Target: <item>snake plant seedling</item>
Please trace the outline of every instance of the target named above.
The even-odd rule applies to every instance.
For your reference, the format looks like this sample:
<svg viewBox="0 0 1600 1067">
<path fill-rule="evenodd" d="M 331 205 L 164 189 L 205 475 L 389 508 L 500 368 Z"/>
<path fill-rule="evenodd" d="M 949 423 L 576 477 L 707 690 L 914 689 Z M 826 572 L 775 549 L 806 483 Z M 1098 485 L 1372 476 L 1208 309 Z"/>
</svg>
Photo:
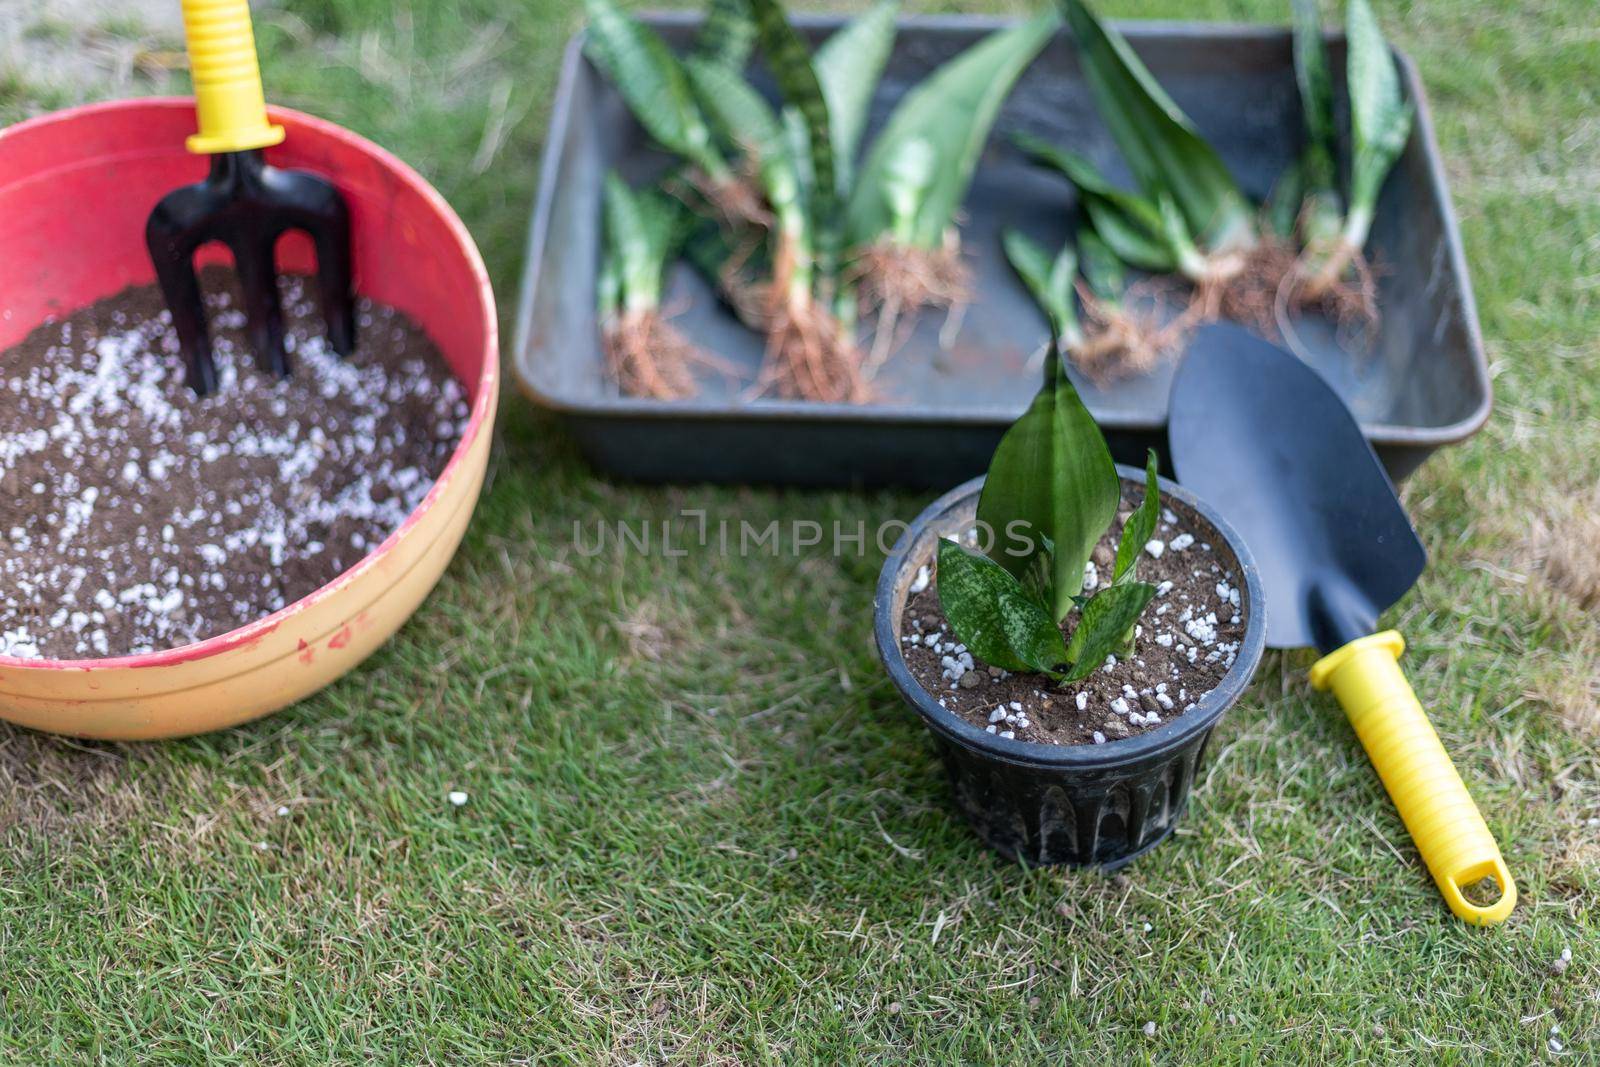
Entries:
<svg viewBox="0 0 1600 1067">
<path fill-rule="evenodd" d="M 961 302 L 968 287 L 955 228 L 955 215 L 967 193 L 991 129 L 1013 85 L 1056 30 L 1060 19 L 1049 11 L 1019 25 L 991 34 L 933 71 L 900 101 L 872 146 L 851 193 L 848 208 L 848 237 L 856 253 L 866 303 L 881 313 L 879 335 L 892 336 L 898 313 L 927 305 L 950 306 Z"/>
<path fill-rule="evenodd" d="M 640 124 L 654 141 L 689 164 L 688 179 L 715 207 L 718 213 L 732 225 L 762 219 L 763 211 L 758 199 L 715 145 L 707 119 L 697 105 L 680 60 L 658 35 L 618 8 L 612 0 L 584 0 L 589 22 L 586 54 L 608 76 Z M 737 59 L 740 45 L 736 41 L 711 45 L 725 63 Z"/>
<path fill-rule="evenodd" d="M 1321 299 L 1353 272 L 1365 290 L 1363 251 L 1375 216 L 1378 196 L 1389 173 L 1409 139 L 1415 111 L 1402 97 L 1397 66 L 1367 0 L 1346 0 L 1347 73 L 1352 154 L 1349 163 L 1348 201 L 1342 205 L 1334 189 L 1332 159 L 1334 131 L 1331 93 L 1321 88 L 1327 81 L 1326 63 L 1315 6 L 1310 0 L 1296 0 L 1295 53 L 1308 137 L 1308 150 L 1329 158 L 1320 188 L 1307 184 L 1305 250 L 1299 268 L 1303 299 Z"/>
<path fill-rule="evenodd" d="M 679 204 L 656 190 L 634 190 L 614 171 L 606 176 L 603 193 L 603 251 L 597 286 L 597 308 L 608 369 L 614 380 L 629 394 L 664 399 L 682 399 L 693 395 L 696 389 L 688 366 L 711 361 L 682 336 L 661 314 L 663 272 L 682 238 L 684 212 Z"/>
<path fill-rule="evenodd" d="M 1116 517 L 1121 499 L 1120 481 L 1103 436 L 1066 375 L 1061 357 L 1052 345 L 1046 357 L 1043 385 L 1026 412 L 1005 434 L 992 459 L 977 508 L 978 528 L 988 534 L 984 551 L 975 553 L 954 540 L 940 541 L 937 559 L 939 602 L 954 632 L 975 656 L 1002 669 L 1041 672 L 1064 682 L 1084 678 L 1112 655 L 1129 653 L 1138 617 L 1156 593 L 1154 585 L 1136 580 L 1137 560 L 1155 528 L 1159 511 L 1155 452 L 1149 454 L 1144 498 L 1121 531 L 1110 581 L 1085 596 L 1086 571 L 1095 548 Z M 1067 637 L 1060 628 L 1074 612 L 1078 616 Z"/>
</svg>

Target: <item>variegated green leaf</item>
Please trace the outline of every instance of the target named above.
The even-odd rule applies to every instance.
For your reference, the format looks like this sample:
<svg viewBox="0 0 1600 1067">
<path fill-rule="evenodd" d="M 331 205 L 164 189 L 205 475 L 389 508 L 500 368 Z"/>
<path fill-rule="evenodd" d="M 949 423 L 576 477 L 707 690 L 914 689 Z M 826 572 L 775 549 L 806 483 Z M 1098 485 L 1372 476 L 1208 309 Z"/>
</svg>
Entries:
<svg viewBox="0 0 1600 1067">
<path fill-rule="evenodd" d="M 1274 184 L 1265 205 L 1265 213 L 1271 232 L 1285 241 L 1292 239 L 1295 235 L 1306 188 L 1303 156 L 1292 161 L 1284 170 Z"/>
<path fill-rule="evenodd" d="M 692 54 L 697 58 L 724 66 L 741 72 L 748 62 L 756 37 L 755 27 L 750 15 L 747 0 L 710 0 L 704 21 L 696 37 Z"/>
<path fill-rule="evenodd" d="M 1150 196 L 1167 191 L 1179 206 L 1190 231 L 1209 252 L 1235 248 L 1253 241 L 1254 210 L 1219 156 L 1157 82 L 1118 31 L 1102 23 L 1081 0 L 1058 0 L 1066 15 L 1098 111 L 1141 188 Z"/>
<path fill-rule="evenodd" d="M 1073 665 L 1065 677 L 1068 682 L 1086 677 L 1102 664 L 1107 657 L 1123 646 L 1141 614 L 1155 594 L 1155 586 L 1140 581 L 1112 585 L 1103 589 L 1090 598 L 1084 606 L 1067 646 L 1067 658 Z"/>
<path fill-rule="evenodd" d="M 589 19 L 586 54 L 604 71 L 645 130 L 663 147 L 688 159 L 716 179 L 725 176 L 728 168 L 711 142 L 710 132 L 693 99 L 680 62 L 659 36 L 618 8 L 611 0 L 584 0 Z"/>
<path fill-rule="evenodd" d="M 912 231 L 913 243 L 931 248 L 940 242 L 962 203 L 998 112 L 1015 82 L 1051 36 L 1059 21 L 1048 13 L 1014 27 L 991 34 L 933 71 L 901 100 L 872 147 L 851 193 L 848 211 L 848 231 L 853 245 L 867 245 L 891 232 L 893 219 L 885 194 L 894 162 L 909 141 L 922 140 L 932 146 L 939 164 L 917 210 Z"/>
<path fill-rule="evenodd" d="M 1031 596 L 1013 575 L 982 554 L 972 553 L 949 539 L 941 539 L 938 547 L 937 574 L 939 601 L 954 633 L 978 660 L 1011 671 L 1050 671 L 1066 662 L 1066 646 L 1060 630 L 1043 606 Z"/>
<path fill-rule="evenodd" d="M 830 274 L 838 257 L 840 237 L 839 202 L 828 107 L 806 44 L 790 24 L 778 0 L 749 0 L 763 54 L 774 76 L 786 108 L 795 110 L 801 116 L 807 147 L 809 181 L 807 210 L 814 236 L 817 253 L 824 273 Z"/>
<path fill-rule="evenodd" d="M 1333 92 L 1321 22 L 1319 0 L 1292 0 L 1293 40 L 1294 65 L 1306 136 L 1301 162 L 1303 183 L 1308 190 L 1334 189 L 1336 182 L 1335 162 L 1336 138 Z"/>
<path fill-rule="evenodd" d="M 1131 515 L 1119 539 L 1112 578 L 1113 582 L 1131 581 L 1135 576 L 1137 564 L 1144 546 L 1150 541 L 1155 530 L 1160 511 L 1158 479 L 1157 456 L 1154 449 L 1149 449 L 1147 457 L 1145 493 L 1140 505 Z"/>
<path fill-rule="evenodd" d="M 794 155 L 784 125 L 768 103 L 736 70 L 692 57 L 684 64 L 697 98 L 719 132 L 742 149 L 755 162 L 768 203 L 789 235 L 803 241 L 809 227 L 802 181 L 796 167 Z"/>
<path fill-rule="evenodd" d="M 898 0 L 879 0 L 871 8 L 834 33 L 818 48 L 813 58 L 813 65 L 827 105 L 838 188 L 842 195 L 850 187 L 856 151 L 865 126 L 870 103 L 895 40 Z"/>
<path fill-rule="evenodd" d="M 1413 107 L 1403 99 L 1396 62 L 1367 0 L 1348 0 L 1346 15 L 1348 50 L 1347 80 L 1351 106 L 1352 155 L 1350 189 L 1350 216 L 1369 221 L 1386 177 L 1408 141 L 1413 119 Z"/>
<path fill-rule="evenodd" d="M 623 307 L 629 310 L 651 309 L 659 303 L 663 270 L 676 245 L 680 230 L 680 216 L 676 203 L 655 190 L 635 191 L 616 172 L 609 172 L 604 180 L 603 201 L 605 243 L 616 290 Z"/>
</svg>

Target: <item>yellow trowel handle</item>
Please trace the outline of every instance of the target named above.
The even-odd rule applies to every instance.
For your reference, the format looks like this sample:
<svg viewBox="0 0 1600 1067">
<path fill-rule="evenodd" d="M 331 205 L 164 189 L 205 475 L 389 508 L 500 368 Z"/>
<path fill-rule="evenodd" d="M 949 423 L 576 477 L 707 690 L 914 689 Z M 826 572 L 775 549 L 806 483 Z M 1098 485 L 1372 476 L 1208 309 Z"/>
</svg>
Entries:
<svg viewBox="0 0 1600 1067">
<path fill-rule="evenodd" d="M 1486 926 L 1504 921 L 1516 903 L 1516 888 L 1494 839 L 1399 666 L 1404 640 L 1398 632 L 1389 631 L 1355 640 L 1319 660 L 1311 669 L 1311 681 L 1317 689 L 1332 689 L 1379 774 L 1425 862 L 1453 912 L 1466 922 Z M 1502 893 L 1493 904 L 1479 906 L 1466 899 L 1462 890 L 1486 877 L 1496 880 Z"/>
<path fill-rule="evenodd" d="M 200 131 L 186 140 L 186 147 L 193 153 L 211 154 L 261 148 L 283 141 L 284 129 L 268 122 L 247 0 L 182 0 L 182 10 Z"/>
</svg>

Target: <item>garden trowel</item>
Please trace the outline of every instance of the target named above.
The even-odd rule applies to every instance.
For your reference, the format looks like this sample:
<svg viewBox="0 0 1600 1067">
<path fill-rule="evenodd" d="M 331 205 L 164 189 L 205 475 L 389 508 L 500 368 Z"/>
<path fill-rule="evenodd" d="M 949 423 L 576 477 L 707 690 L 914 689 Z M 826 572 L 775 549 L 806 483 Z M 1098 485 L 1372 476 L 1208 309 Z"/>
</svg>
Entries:
<svg viewBox="0 0 1600 1067">
<path fill-rule="evenodd" d="M 1390 480 L 1345 403 L 1315 371 L 1289 353 L 1238 328 L 1228 328 L 1229 341 L 1193 352 L 1174 377 L 1169 420 L 1171 456 L 1179 481 L 1216 505 L 1241 535 L 1256 560 L 1267 602 L 1268 644 L 1278 648 L 1314 646 L 1323 654 L 1309 672 L 1314 688 L 1333 690 L 1387 789 L 1437 884 L 1456 916 L 1483 926 L 1504 920 L 1516 902 L 1516 888 L 1490 832 L 1398 664 L 1405 642 L 1397 631 L 1375 632 L 1379 615 L 1409 589 L 1426 565 L 1426 555 Z M 1499 885 L 1492 904 L 1475 903 L 1462 890 L 1480 898 L 1484 878 Z"/>
</svg>

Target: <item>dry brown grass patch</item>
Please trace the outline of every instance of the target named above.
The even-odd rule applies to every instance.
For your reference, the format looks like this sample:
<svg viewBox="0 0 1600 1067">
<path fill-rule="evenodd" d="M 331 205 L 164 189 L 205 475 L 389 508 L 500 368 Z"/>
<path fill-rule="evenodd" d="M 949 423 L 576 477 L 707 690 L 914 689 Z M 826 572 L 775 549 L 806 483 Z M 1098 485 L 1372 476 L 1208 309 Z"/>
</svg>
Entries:
<svg viewBox="0 0 1600 1067">
<path fill-rule="evenodd" d="M 1535 562 L 1551 585 L 1569 597 L 1584 611 L 1600 608 L 1600 490 L 1561 500 L 1534 523 L 1531 539 L 1531 548 Z"/>
</svg>

